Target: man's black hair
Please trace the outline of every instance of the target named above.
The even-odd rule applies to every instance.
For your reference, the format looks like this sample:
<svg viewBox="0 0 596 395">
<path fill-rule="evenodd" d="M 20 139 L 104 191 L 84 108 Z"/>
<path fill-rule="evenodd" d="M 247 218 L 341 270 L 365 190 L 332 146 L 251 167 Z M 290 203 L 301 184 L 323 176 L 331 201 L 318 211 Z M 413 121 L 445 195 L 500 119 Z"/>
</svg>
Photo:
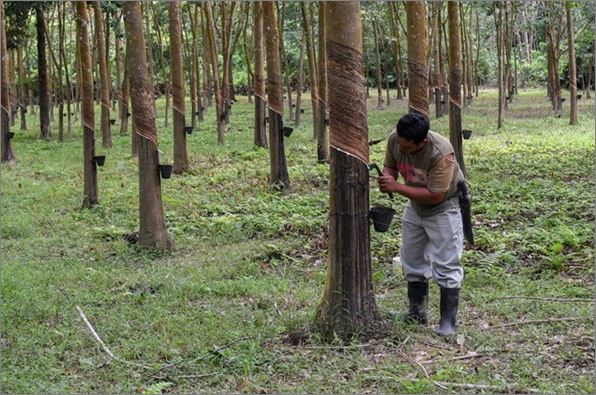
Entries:
<svg viewBox="0 0 596 395">
<path fill-rule="evenodd" d="M 421 114 L 413 112 L 405 115 L 400 118 L 396 126 L 397 135 L 408 140 L 418 143 L 422 142 L 427 136 L 430 125 L 428 118 Z"/>
</svg>

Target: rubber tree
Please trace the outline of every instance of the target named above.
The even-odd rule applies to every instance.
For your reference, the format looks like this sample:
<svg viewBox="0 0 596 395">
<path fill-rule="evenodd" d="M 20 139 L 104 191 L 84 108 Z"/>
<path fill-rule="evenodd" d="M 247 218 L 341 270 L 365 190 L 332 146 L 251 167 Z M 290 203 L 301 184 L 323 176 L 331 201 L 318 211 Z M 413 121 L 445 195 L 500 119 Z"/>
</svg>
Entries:
<svg viewBox="0 0 596 395">
<path fill-rule="evenodd" d="M 97 0 L 93 2 L 94 9 L 95 31 L 99 64 L 99 81 L 101 88 L 101 119 L 102 143 L 104 148 L 108 148 L 112 147 L 110 120 L 110 85 L 108 73 L 108 68 L 106 56 L 106 41 L 103 27 L 104 21 L 100 0 Z"/>
<path fill-rule="evenodd" d="M 271 168 L 270 183 L 281 190 L 286 191 L 290 190 L 290 181 L 287 166 L 285 153 L 283 127 L 283 101 L 279 39 L 275 2 L 267 1 L 262 3 L 265 41 L 266 47 L 267 87 L 269 130 L 270 170 Z"/>
<path fill-rule="evenodd" d="M 218 135 L 218 144 L 224 144 L 225 140 L 225 119 L 226 119 L 221 86 L 219 75 L 218 56 L 216 41 L 216 35 L 215 22 L 213 16 L 212 6 L 210 1 L 206 1 L 203 5 L 203 8 L 205 16 L 205 27 L 207 34 L 209 53 L 210 57 L 209 62 L 212 67 L 212 73 L 214 85 L 214 93 L 216 104 L 216 116 Z"/>
<path fill-rule="evenodd" d="M 155 113 L 153 105 L 154 97 L 154 88 L 149 81 L 143 29 L 143 19 L 138 1 L 128 1 L 123 3 L 123 12 L 125 24 L 127 50 L 129 57 L 127 64 L 129 71 L 129 76 L 134 133 L 139 135 L 138 146 L 139 172 L 139 215 L 140 219 L 139 240 L 139 245 L 146 247 L 168 248 L 172 243 L 166 229 L 161 193 L 161 184 L 158 168 L 159 162 L 157 146 L 157 130 L 155 122 Z"/>
<path fill-rule="evenodd" d="M 265 94 L 266 96 L 265 81 L 265 66 L 263 50 L 263 22 L 262 5 L 260 1 L 253 2 L 253 30 L 254 52 L 255 71 L 254 84 L 255 108 L 254 139 L 254 144 L 259 147 L 267 147 L 267 142 L 265 118 L 266 103 Z"/>
<path fill-rule="evenodd" d="M 46 33 L 47 33 L 43 2 L 39 2 L 35 4 L 36 20 L 37 42 L 37 54 L 39 90 L 40 126 L 40 137 L 45 140 L 49 140 L 51 136 L 50 113 L 50 95 L 48 71 L 48 65 L 46 51 Z"/>
<path fill-rule="evenodd" d="M 455 156 L 462 171 L 465 175 L 465 170 L 462 145 L 462 127 L 461 116 L 462 96 L 461 92 L 462 76 L 462 72 L 461 68 L 462 62 L 461 42 L 460 33 L 461 33 L 459 15 L 459 1 L 449 1 L 447 4 L 449 37 L 449 119 L 450 141 L 454 149 Z"/>
<path fill-rule="evenodd" d="M 439 118 L 444 115 L 442 92 L 442 86 L 443 84 L 440 66 L 440 44 L 441 38 L 439 20 L 439 10 L 443 2 L 437 1 L 431 4 L 432 8 L 433 37 L 434 37 L 432 48 L 433 56 L 433 71 L 434 85 L 435 107 L 436 117 Z"/>
<path fill-rule="evenodd" d="M 570 125 L 574 125 L 578 123 L 577 90 L 576 63 L 574 32 L 573 11 L 573 3 L 570 1 L 566 1 L 566 18 L 568 37 L 568 47 L 569 69 L 570 100 Z"/>
<path fill-rule="evenodd" d="M 319 8 L 318 55 L 317 61 L 318 65 L 317 71 L 319 96 L 318 105 L 318 117 L 315 118 L 318 124 L 317 129 L 317 155 L 319 163 L 325 163 L 329 161 L 329 135 L 327 129 L 327 103 L 328 97 L 326 55 L 326 30 L 325 26 L 327 1 L 319 1 Z"/>
<path fill-rule="evenodd" d="M 330 124 L 330 184 L 329 251 L 324 293 L 316 313 L 315 322 L 322 333 L 328 336 L 338 335 L 344 338 L 349 338 L 357 333 L 371 329 L 382 321 L 375 300 L 372 284 L 370 241 L 368 216 L 369 210 L 368 135 L 364 68 L 360 8 L 360 2 L 329 2 L 327 6 L 327 40 Z"/>
<path fill-rule="evenodd" d="M 498 106 L 497 129 L 501 128 L 503 124 L 505 107 L 505 83 L 504 60 L 504 31 L 503 22 L 504 16 L 503 3 L 499 2 L 495 2 L 493 5 L 493 13 L 495 22 L 498 70 L 497 74 L 498 84 Z"/>
<path fill-rule="evenodd" d="M 417 0 L 406 2 L 407 26 L 408 60 L 408 104 L 410 112 L 417 112 L 429 117 L 428 92 L 428 69 L 427 62 L 428 32 L 428 24 L 426 6 L 424 1 Z"/>
<path fill-rule="evenodd" d="M 183 69 L 182 52 L 181 1 L 179 0 L 174 0 L 169 3 L 169 25 L 170 45 L 171 71 L 172 101 L 174 132 L 173 130 L 174 140 L 174 163 L 173 172 L 179 174 L 188 170 L 188 164 L 187 147 L 185 127 L 185 105 L 184 101 L 185 97 Z"/>
<path fill-rule="evenodd" d="M 86 1 L 79 1 L 75 3 L 76 5 L 76 13 L 78 52 L 79 68 L 82 72 L 81 79 L 81 111 L 83 127 L 83 135 L 84 187 L 83 208 L 88 208 L 92 207 L 98 203 L 98 194 L 97 171 L 95 159 L 95 120 L 93 96 L 94 91 L 92 69 L 92 58 L 90 44 L 90 21 Z"/>
<path fill-rule="evenodd" d="M 318 135 L 319 116 L 318 103 L 320 99 L 319 94 L 319 89 L 317 75 L 317 67 L 312 36 L 310 16 L 308 11 L 309 5 L 309 1 L 303 1 L 300 3 L 303 22 L 302 25 L 306 46 L 307 58 L 309 65 L 309 76 L 311 96 L 311 101 L 313 117 L 313 135 L 316 139 Z"/>
<path fill-rule="evenodd" d="M 391 30 L 394 37 L 395 49 L 394 47 L 395 55 L 396 79 L 397 99 L 402 99 L 403 97 L 402 91 L 404 90 L 403 75 L 402 67 L 401 48 L 401 41 L 398 23 L 397 24 L 398 13 L 399 11 L 397 6 L 398 2 L 389 2 L 388 5 L 390 12 Z"/>
<path fill-rule="evenodd" d="M 0 96 L 0 110 L 1 146 L 1 154 L 0 156 L 1 162 L 15 162 L 15 157 L 13 153 L 10 135 L 10 104 L 9 85 L 10 81 L 7 64 L 7 58 L 6 31 L 4 12 L 4 2 L 0 0 L 0 59 L 1 77 Z"/>
</svg>

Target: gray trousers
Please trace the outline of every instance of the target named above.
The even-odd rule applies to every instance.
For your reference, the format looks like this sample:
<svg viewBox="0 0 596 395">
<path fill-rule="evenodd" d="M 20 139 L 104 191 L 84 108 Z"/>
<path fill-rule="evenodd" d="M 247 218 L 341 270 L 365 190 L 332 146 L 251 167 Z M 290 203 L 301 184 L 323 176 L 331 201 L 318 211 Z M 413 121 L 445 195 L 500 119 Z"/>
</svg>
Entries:
<svg viewBox="0 0 596 395">
<path fill-rule="evenodd" d="M 460 288 L 464 273 L 461 261 L 463 246 L 463 227 L 459 208 L 453 208 L 432 216 L 421 218 L 408 202 L 404 211 L 402 221 L 402 244 L 400 250 L 400 258 L 405 277 L 408 282 L 417 281 L 427 282 L 429 278 L 433 277 L 439 286 L 447 288 Z"/>
</svg>

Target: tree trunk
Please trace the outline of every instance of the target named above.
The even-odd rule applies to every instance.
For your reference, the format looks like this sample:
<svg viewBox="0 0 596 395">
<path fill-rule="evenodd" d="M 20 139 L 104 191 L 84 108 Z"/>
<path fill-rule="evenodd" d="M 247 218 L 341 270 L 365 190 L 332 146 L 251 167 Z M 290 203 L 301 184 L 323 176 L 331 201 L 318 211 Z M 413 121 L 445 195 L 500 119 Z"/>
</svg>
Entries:
<svg viewBox="0 0 596 395">
<path fill-rule="evenodd" d="M 94 135 L 95 124 L 93 94 L 93 84 L 91 52 L 89 39 L 90 35 L 89 29 L 90 21 L 85 1 L 79 1 L 74 4 L 76 4 L 77 18 L 76 17 L 79 55 L 78 57 L 80 64 L 82 88 L 81 95 L 82 99 L 81 106 L 81 111 L 84 133 L 84 196 L 82 206 L 84 208 L 90 208 L 98 203 L 97 169 L 95 159 L 95 142 Z"/>
<path fill-rule="evenodd" d="M 203 39 L 203 60 L 204 68 L 203 66 L 204 79 L 203 77 L 204 84 L 203 89 L 205 102 L 207 107 L 211 107 L 213 103 L 212 102 L 212 90 L 211 67 L 208 66 L 211 65 L 210 56 L 210 46 L 208 40 L 208 28 L 206 20 L 202 25 L 203 29 L 202 39 Z"/>
<path fill-rule="evenodd" d="M 574 44 L 574 35 L 573 10 L 573 4 L 569 1 L 566 2 L 566 17 L 568 37 L 569 72 L 570 96 L 570 125 L 574 125 L 578 123 L 577 93 L 576 68 L 576 60 Z"/>
<path fill-rule="evenodd" d="M 172 244 L 166 229 L 161 194 L 160 178 L 158 169 L 159 161 L 157 147 L 157 132 L 155 122 L 155 114 L 152 103 L 154 99 L 154 88 L 149 82 L 143 25 L 139 2 L 128 1 L 123 3 L 123 8 L 125 24 L 129 74 L 133 114 L 134 134 L 139 134 L 139 214 L 140 220 L 139 245 L 146 247 L 152 247 L 167 248 Z"/>
<path fill-rule="evenodd" d="M 439 23 L 439 9 L 442 5 L 442 2 L 433 2 L 432 5 L 433 37 L 436 37 L 433 41 L 433 60 L 434 82 L 435 105 L 436 117 L 439 118 L 444 115 L 442 101 L 441 89 L 443 84 L 440 66 L 440 43 L 441 39 Z"/>
<path fill-rule="evenodd" d="M 155 113 L 157 114 L 156 107 L 156 103 L 154 99 L 155 93 L 155 78 L 153 52 L 152 48 L 153 44 L 151 32 L 149 2 L 141 2 L 142 6 L 142 14 L 145 20 L 145 27 L 146 54 L 148 73 L 148 79 L 152 88 L 152 94 L 153 99 L 151 102 Z"/>
<path fill-rule="evenodd" d="M 121 88 L 121 97 L 120 120 L 121 124 L 120 135 L 126 135 L 128 132 L 128 122 L 130 114 L 129 109 L 130 91 L 130 87 L 129 68 L 128 64 L 130 61 L 130 56 L 127 43 L 126 45 L 125 50 L 123 76 Z M 134 136 L 137 134 L 133 132 L 130 134 L 132 135 L 131 144 L 131 152 L 133 156 L 137 155 L 135 140 Z"/>
<path fill-rule="evenodd" d="M 316 313 L 315 324 L 328 339 L 336 335 L 347 340 L 360 333 L 365 333 L 378 328 L 381 319 L 373 294 L 369 225 L 368 135 L 366 111 L 365 83 L 360 12 L 360 2 L 329 2 L 326 22 L 327 34 L 330 122 L 330 203 L 329 226 L 329 253 L 324 294 Z"/>
<path fill-rule="evenodd" d="M 250 3 L 246 2 L 243 5 L 244 9 L 243 13 L 245 17 L 244 20 L 244 25 L 242 29 L 242 39 L 244 60 L 245 62 L 247 74 L 247 88 L 248 104 L 253 104 L 253 99 L 252 97 L 254 93 L 253 89 L 254 85 L 254 74 L 251 66 L 252 62 L 249 55 L 248 45 L 247 38 L 247 32 L 249 28 Z"/>
<path fill-rule="evenodd" d="M 311 30 L 310 16 L 308 11 L 309 3 L 304 1 L 300 3 L 303 20 L 303 25 L 302 23 L 306 43 L 307 57 L 309 64 L 309 73 L 313 119 L 313 137 L 317 139 L 318 133 L 318 124 L 319 113 L 318 109 L 319 93 L 317 74 L 317 66 L 314 51 Z"/>
<path fill-rule="evenodd" d="M 203 114 L 204 110 L 203 101 L 201 91 L 202 93 L 201 84 L 201 73 L 199 61 L 198 43 L 198 39 L 195 38 L 199 34 L 200 28 L 200 22 L 199 11 L 198 6 L 195 5 L 193 12 L 194 27 L 193 32 L 193 47 L 195 51 L 194 60 L 194 65 L 193 72 L 195 76 L 195 84 L 196 93 L 195 93 L 197 101 L 196 105 L 197 111 L 196 115 L 197 115 L 199 121 L 204 121 L 204 116 Z"/>
<path fill-rule="evenodd" d="M 216 38 L 215 22 L 214 22 L 211 3 L 208 1 L 203 4 L 205 13 L 207 34 L 211 58 L 210 62 L 212 66 L 212 74 L 215 87 L 216 115 L 218 134 L 218 144 L 224 144 L 225 140 L 225 120 L 226 118 L 222 94 L 219 77 L 219 71 Z"/>
<path fill-rule="evenodd" d="M 10 135 L 10 112 L 9 77 L 7 63 L 6 29 L 5 25 L 4 8 L 4 2 L 0 0 L 0 67 L 1 71 L 0 80 L 1 87 L 0 88 L 0 119 L 1 139 L 0 143 L 1 147 L 1 153 L 0 158 L 1 162 L 14 162 L 16 159 L 13 153 Z"/>
<path fill-rule="evenodd" d="M 466 82 L 468 75 L 468 60 L 467 58 L 468 54 L 466 50 L 466 43 L 465 20 L 464 15 L 463 8 L 462 4 L 458 1 L 457 3 L 459 16 L 458 18 L 459 22 L 458 23 L 460 43 L 459 55 L 460 57 L 460 83 L 463 90 L 463 98 L 462 103 L 464 107 L 468 105 L 468 95 L 469 97 L 468 88 Z M 450 68 L 452 68 L 451 61 L 450 57 Z M 450 35 L 450 43 L 452 42 Z"/>
<path fill-rule="evenodd" d="M 378 98 L 377 101 L 377 109 L 381 110 L 384 109 L 383 101 L 382 96 L 382 81 L 381 62 L 379 44 L 379 39 L 378 34 L 377 23 L 376 18 L 373 17 L 372 25 L 374 41 L 375 48 L 376 68 L 376 78 Z"/>
<path fill-rule="evenodd" d="M 304 76 L 303 72 L 304 60 L 304 42 L 302 39 L 300 42 L 300 49 L 298 70 L 297 83 L 297 90 L 295 108 L 295 119 L 294 117 L 295 126 L 299 126 L 302 112 L 301 104 L 301 98 L 304 88 Z"/>
<path fill-rule="evenodd" d="M 255 69 L 254 87 L 255 103 L 254 144 L 259 147 L 268 147 L 267 141 L 265 119 L 266 101 L 265 97 L 266 93 L 265 84 L 265 71 L 263 49 L 263 16 L 262 5 L 260 1 L 253 2 L 253 30 Z"/>
<path fill-rule="evenodd" d="M 122 68 L 122 50 L 121 39 L 124 37 L 121 37 L 119 32 L 115 34 L 115 52 L 116 74 L 116 82 L 115 93 L 117 98 L 118 104 L 118 110 L 119 118 L 123 117 L 122 116 Z M 120 14 L 118 14 L 116 20 L 120 27 Z"/>
<path fill-rule="evenodd" d="M 397 3 L 395 2 L 389 2 L 391 25 L 393 35 L 395 38 L 395 48 L 396 82 L 396 86 L 397 92 L 396 99 L 402 99 L 403 97 L 402 90 L 405 89 L 403 81 L 403 74 L 401 52 L 401 47 L 400 38 L 399 27 L 397 23 L 397 16 L 394 14 L 398 12 Z"/>
<path fill-rule="evenodd" d="M 164 55 L 162 33 L 161 28 L 156 9 L 155 8 L 155 4 L 152 4 L 153 7 L 151 9 L 154 19 L 154 28 L 157 34 L 158 42 L 159 54 L 160 66 L 162 74 L 162 78 L 164 86 L 165 105 L 164 112 L 164 128 L 168 127 L 169 121 L 170 94 L 170 86 L 164 59 Z"/>
<path fill-rule="evenodd" d="M 185 128 L 185 105 L 184 101 L 185 97 L 183 68 L 182 49 L 181 5 L 180 0 L 174 0 L 169 3 L 169 27 L 171 68 L 172 102 L 174 127 L 173 133 L 174 137 L 174 162 L 173 173 L 180 174 L 188 170 L 188 163 L 187 148 Z"/>
<path fill-rule="evenodd" d="M 285 2 L 276 2 L 277 11 L 278 15 L 278 29 L 279 35 L 280 51 L 281 61 L 284 73 L 283 80 L 286 86 L 286 91 L 288 103 L 288 113 L 290 114 L 289 119 L 293 121 L 293 102 L 288 58 L 285 50 L 284 35 L 284 16 Z"/>
<path fill-rule="evenodd" d="M 318 163 L 327 163 L 329 160 L 329 136 L 327 130 L 328 121 L 327 112 L 327 93 L 326 40 L 325 17 L 327 1 L 321 1 L 319 4 L 319 31 L 318 66 L 317 72 L 319 96 L 318 107 L 318 116 L 317 120 L 318 124 L 317 146 L 318 158 Z"/>
<path fill-rule="evenodd" d="M 50 115 L 50 99 L 49 84 L 48 69 L 45 44 L 46 40 L 46 28 L 45 17 L 40 3 L 36 7 L 36 22 L 37 38 L 38 68 L 39 90 L 40 124 L 40 137 L 45 140 L 49 140 L 51 136 Z"/>
<path fill-rule="evenodd" d="M 454 149 L 455 156 L 462 171 L 465 175 L 465 169 L 462 145 L 461 109 L 462 101 L 461 92 L 462 74 L 461 70 L 462 60 L 460 42 L 460 24 L 458 12 L 459 2 L 449 1 L 447 6 L 448 10 L 449 46 L 449 113 L 450 141 Z"/>
<path fill-rule="evenodd" d="M 19 95 L 20 117 L 20 130 L 27 130 L 26 115 L 26 111 L 27 113 L 25 94 L 26 96 L 25 79 L 25 75 L 23 63 L 23 49 L 21 45 L 17 49 L 18 62 L 19 84 Z"/>
<path fill-rule="evenodd" d="M 427 117 L 429 116 L 428 105 L 428 98 L 427 51 L 428 33 L 426 7 L 424 1 L 407 1 L 406 6 L 408 33 L 407 37 L 408 45 L 408 86 L 409 90 L 408 99 L 409 111 L 421 113 Z"/>
<path fill-rule="evenodd" d="M 497 55 L 498 67 L 498 112 L 497 129 L 501 128 L 503 124 L 505 103 L 504 84 L 504 71 L 503 28 L 503 12 L 502 3 L 498 2 L 493 4 L 496 29 Z"/>
<path fill-rule="evenodd" d="M 97 41 L 97 45 L 99 64 L 100 75 L 99 82 L 101 86 L 101 117 L 102 143 L 104 148 L 111 148 L 112 144 L 110 122 L 110 89 L 106 55 L 106 44 L 103 27 L 104 23 L 101 8 L 100 0 L 93 1 L 94 8 L 95 26 L 95 30 Z"/>
<path fill-rule="evenodd" d="M 286 160 L 284 142 L 284 136 L 282 132 L 283 124 L 283 100 L 280 57 L 279 48 L 279 35 L 277 27 L 277 22 L 275 4 L 269 1 L 262 2 L 264 30 L 266 49 L 268 107 L 269 125 L 269 136 L 270 166 L 271 170 L 270 183 L 277 188 L 283 191 L 290 191 L 290 183 Z"/>
<path fill-rule="evenodd" d="M 66 79 L 67 91 L 68 91 L 67 98 L 67 106 L 66 110 L 67 118 L 67 132 L 70 136 L 71 132 L 72 122 L 71 118 L 73 114 L 72 113 L 72 106 L 75 94 L 74 91 L 74 87 L 70 79 L 70 75 L 68 67 L 68 63 L 65 46 L 64 39 L 66 34 L 65 29 L 61 35 L 60 46 L 60 51 Z M 62 2 L 62 24 L 64 30 L 66 27 L 66 4 Z"/>
</svg>

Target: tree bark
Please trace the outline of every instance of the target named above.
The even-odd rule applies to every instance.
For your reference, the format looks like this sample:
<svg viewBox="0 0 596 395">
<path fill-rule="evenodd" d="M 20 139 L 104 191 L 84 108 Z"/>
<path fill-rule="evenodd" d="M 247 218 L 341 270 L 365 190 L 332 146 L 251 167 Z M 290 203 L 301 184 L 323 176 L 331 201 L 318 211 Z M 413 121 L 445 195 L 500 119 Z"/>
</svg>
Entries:
<svg viewBox="0 0 596 395">
<path fill-rule="evenodd" d="M 317 66 L 314 51 L 311 30 L 310 16 L 308 10 L 309 4 L 306 0 L 300 3 L 303 20 L 303 25 L 302 23 L 306 43 L 307 57 L 309 64 L 309 75 L 311 95 L 311 99 L 313 118 L 313 137 L 317 139 L 318 133 L 318 124 L 319 113 L 318 109 L 319 93 L 317 74 Z"/>
<path fill-rule="evenodd" d="M 378 96 L 377 101 L 377 109 L 381 110 L 384 109 L 383 101 L 382 96 L 382 81 L 381 62 L 379 45 L 379 41 L 377 23 L 376 19 L 373 15 L 372 25 L 374 41 L 375 48 L 376 70 L 376 74 L 377 92 Z"/>
<path fill-rule="evenodd" d="M 297 89 L 295 109 L 295 119 L 294 117 L 295 126 L 299 126 L 302 112 L 302 103 L 301 99 L 304 88 L 304 75 L 303 71 L 304 61 L 304 42 L 302 39 L 300 42 L 300 49 L 298 70 L 297 83 Z"/>
<path fill-rule="evenodd" d="M 395 38 L 395 51 L 396 79 L 397 99 L 402 99 L 403 97 L 402 91 L 405 90 L 403 79 L 403 70 L 402 65 L 400 35 L 399 31 L 399 27 L 397 23 L 397 16 L 395 15 L 398 11 L 397 4 L 396 2 L 389 2 L 391 22 L 392 31 Z"/>
<path fill-rule="evenodd" d="M 408 46 L 408 86 L 409 90 L 408 99 L 409 111 L 421 113 L 427 117 L 429 116 L 428 105 L 428 96 L 427 51 L 428 33 L 426 7 L 424 1 L 410 1 L 406 3 L 407 21 L 408 32 L 407 36 Z"/>
<path fill-rule="evenodd" d="M 496 32 L 497 55 L 498 67 L 498 110 L 497 129 L 501 128 L 503 124 L 504 112 L 504 103 L 505 99 L 504 88 L 504 78 L 503 33 L 503 14 L 502 3 L 498 2 L 493 4 L 493 10 L 495 22 Z"/>
<path fill-rule="evenodd" d="M 110 88 L 106 55 L 106 45 L 103 26 L 104 26 L 103 15 L 101 9 L 101 5 L 100 0 L 93 1 L 94 8 L 95 26 L 99 64 L 100 76 L 99 80 L 101 87 L 101 117 L 102 143 L 104 148 L 111 148 L 112 144 L 110 122 Z"/>
<path fill-rule="evenodd" d="M 158 169 L 159 161 L 157 147 L 157 132 L 155 122 L 155 114 L 152 103 L 154 99 L 154 89 L 150 82 L 148 74 L 143 25 L 139 2 L 128 1 L 123 3 L 123 9 L 125 24 L 129 74 L 133 114 L 134 134 L 139 134 L 139 214 L 140 220 L 139 245 L 146 247 L 168 248 L 172 243 L 166 229 L 161 194 L 160 178 Z"/>
<path fill-rule="evenodd" d="M 155 113 L 157 113 L 156 108 L 156 104 L 154 99 L 155 93 L 155 80 L 154 63 L 152 45 L 153 44 L 151 32 L 150 16 L 149 3 L 142 2 L 142 14 L 145 18 L 146 42 L 146 54 L 148 73 L 148 80 L 152 88 L 152 95 L 153 99 L 151 102 Z"/>
<path fill-rule="evenodd" d="M 215 87 L 216 115 L 218 134 L 218 144 L 224 144 L 225 140 L 225 121 L 226 117 L 225 112 L 225 104 L 223 101 L 221 86 L 219 76 L 219 71 L 216 38 L 215 22 L 214 21 L 211 3 L 208 1 L 203 4 L 206 21 L 206 27 L 209 47 L 209 51 L 211 56 L 210 62 L 212 66 L 212 74 Z"/>
<path fill-rule="evenodd" d="M 329 253 L 324 294 L 316 314 L 315 324 L 328 339 L 336 335 L 347 340 L 360 333 L 366 333 L 377 328 L 382 321 L 376 305 L 372 284 L 372 276 L 369 227 L 368 132 L 366 117 L 366 98 L 365 89 L 366 81 L 363 71 L 362 34 L 359 2 L 329 2 L 326 22 L 327 35 L 330 121 L 330 203 L 329 226 Z"/>
<path fill-rule="evenodd" d="M 0 0 L 0 67 L 1 71 L 0 80 L 0 107 L 1 149 L 0 158 L 1 162 L 7 162 L 11 163 L 16 161 L 12 148 L 11 140 L 9 136 L 10 130 L 10 111 L 9 78 L 7 63 L 7 59 L 6 32 L 4 12 L 4 2 Z"/>
<path fill-rule="evenodd" d="M 450 141 L 454 149 L 456 159 L 463 173 L 466 174 L 464 162 L 462 145 L 461 118 L 461 110 L 462 102 L 461 91 L 462 75 L 461 68 L 462 60 L 460 43 L 460 35 L 459 6 L 459 2 L 449 1 L 447 6 L 448 10 L 449 46 L 449 113 Z"/>
<path fill-rule="evenodd" d="M 185 96 L 184 83 L 182 53 L 181 49 L 182 43 L 181 10 L 181 5 L 180 0 L 174 0 L 169 3 L 169 24 L 170 46 L 172 97 L 173 101 L 174 141 L 174 162 L 173 173 L 180 174 L 188 170 L 188 162 L 185 126 L 185 105 L 184 100 Z"/>
<path fill-rule="evenodd" d="M 80 68 L 82 71 L 81 80 L 82 84 L 81 98 L 82 96 L 81 111 L 84 133 L 84 196 L 82 206 L 84 208 L 90 208 L 99 203 L 98 202 L 97 169 L 95 159 L 95 140 L 94 136 L 95 130 L 95 124 L 93 94 L 93 87 L 92 64 L 90 44 L 90 33 L 89 29 L 90 25 L 90 20 L 85 1 L 76 2 L 77 19 L 76 17 Z"/>
<path fill-rule="evenodd" d="M 283 95 L 282 90 L 281 67 L 279 48 L 279 35 L 277 27 L 277 21 L 275 5 L 273 2 L 267 1 L 262 3 L 263 13 L 264 32 L 267 56 L 266 55 L 269 130 L 270 169 L 271 167 L 270 183 L 277 188 L 283 191 L 290 191 L 290 182 L 286 160 L 284 142 L 284 136 L 282 132 L 283 124 Z"/>
<path fill-rule="evenodd" d="M 36 13 L 37 47 L 38 61 L 39 97 L 40 119 L 40 137 L 45 140 L 51 139 L 50 110 L 51 103 L 50 98 L 49 80 L 48 73 L 48 68 L 45 43 L 46 41 L 46 25 L 45 18 L 40 2 L 35 7 Z"/>
<path fill-rule="evenodd" d="M 435 106 L 436 117 L 439 118 L 444 115 L 443 106 L 442 90 L 441 88 L 443 84 L 440 66 L 440 44 L 441 38 L 439 20 L 439 9 L 443 4 L 440 2 L 433 2 L 432 7 L 433 37 L 436 37 L 433 41 L 433 60 L 434 82 Z"/>
<path fill-rule="evenodd" d="M 318 163 L 325 163 L 329 161 L 329 136 L 327 130 L 328 121 L 327 112 L 327 93 L 326 40 L 325 18 L 327 1 L 319 1 L 319 26 L 318 68 L 317 72 L 319 96 L 318 107 L 318 115 L 317 119 L 318 125 L 317 145 L 318 159 Z"/>
<path fill-rule="evenodd" d="M 254 144 L 259 147 L 268 147 L 267 141 L 265 119 L 266 101 L 265 97 L 266 93 L 265 84 L 265 70 L 263 50 L 263 16 L 262 5 L 260 1 L 253 2 L 253 30 L 255 69 L 254 87 L 255 103 Z"/>
<path fill-rule="evenodd" d="M 152 4 L 153 7 L 151 9 L 153 15 L 154 23 L 154 27 L 157 34 L 158 41 L 159 55 L 160 65 L 164 87 L 165 104 L 164 111 L 164 128 L 168 127 L 169 121 L 170 94 L 170 84 L 165 65 L 164 56 L 162 33 L 156 9 L 155 8 L 155 4 Z"/>
<path fill-rule="evenodd" d="M 23 49 L 21 45 L 17 49 L 19 81 L 19 96 L 20 118 L 20 130 L 27 130 L 26 114 L 27 110 L 26 106 L 26 102 L 25 95 L 26 97 L 25 79 L 25 75 L 23 63 Z"/>
<path fill-rule="evenodd" d="M 574 125 L 578 123 L 577 93 L 576 63 L 575 49 L 574 44 L 574 34 L 573 11 L 573 6 L 572 2 L 568 1 L 566 3 L 566 17 L 568 37 L 569 74 L 570 94 L 570 125 Z"/>
</svg>

